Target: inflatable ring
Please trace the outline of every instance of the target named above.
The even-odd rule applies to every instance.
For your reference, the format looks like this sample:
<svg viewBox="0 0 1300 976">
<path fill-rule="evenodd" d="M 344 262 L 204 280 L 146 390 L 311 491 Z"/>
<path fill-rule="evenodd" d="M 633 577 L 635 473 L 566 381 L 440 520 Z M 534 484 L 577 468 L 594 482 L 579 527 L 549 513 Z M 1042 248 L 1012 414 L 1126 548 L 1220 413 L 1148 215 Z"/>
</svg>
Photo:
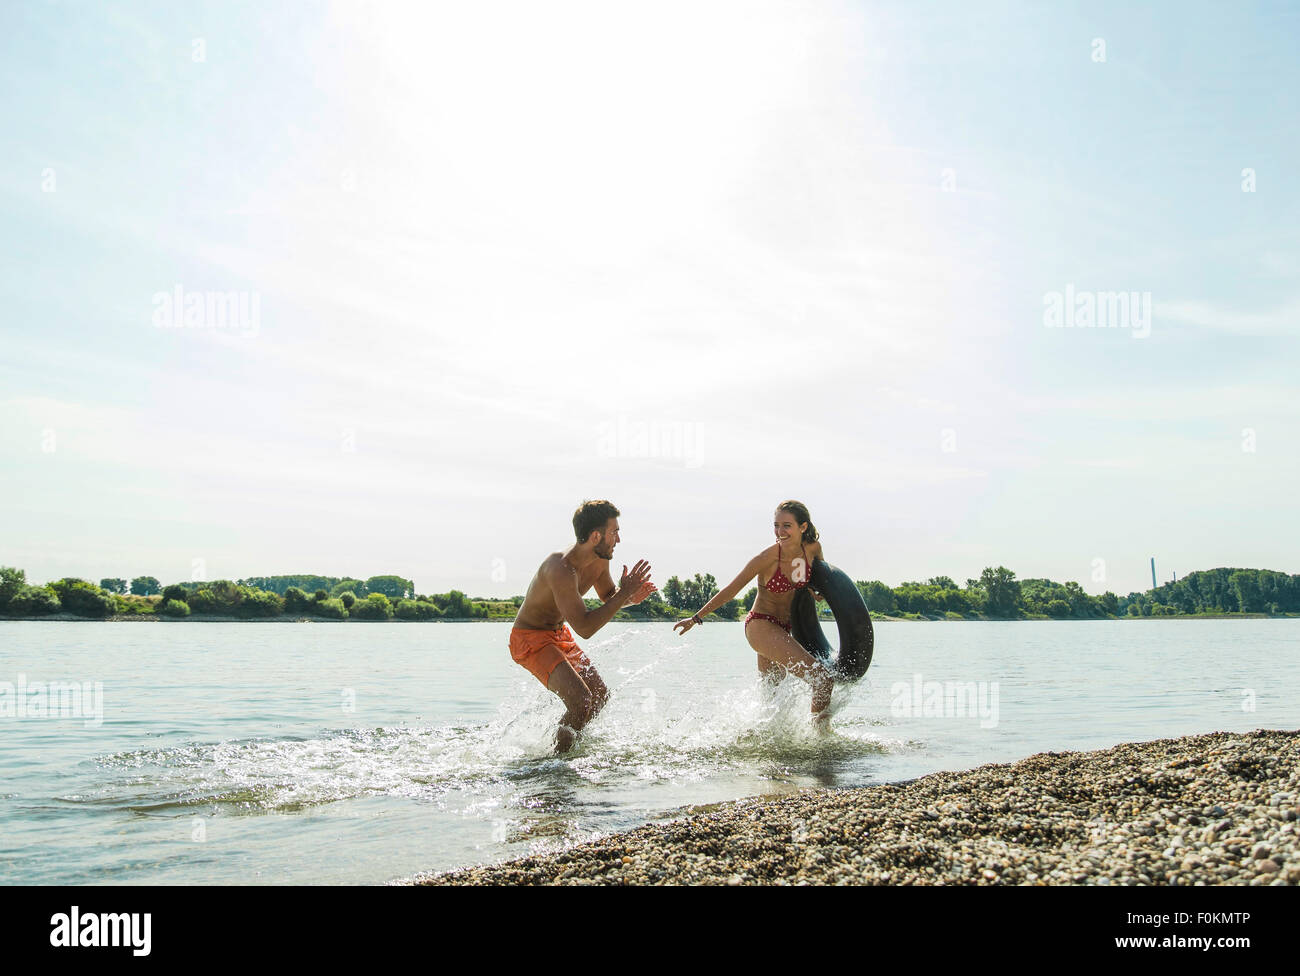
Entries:
<svg viewBox="0 0 1300 976">
<path fill-rule="evenodd" d="M 813 562 L 809 577 L 809 587 L 797 590 L 791 608 L 791 634 L 811 654 L 829 667 L 839 680 L 857 680 L 864 676 L 872 660 L 874 645 L 874 633 L 870 614 L 856 585 L 843 571 L 818 558 Z M 815 601 L 808 589 L 814 589 L 827 601 L 837 624 L 839 635 L 838 653 L 831 647 L 818 620 Z"/>
</svg>

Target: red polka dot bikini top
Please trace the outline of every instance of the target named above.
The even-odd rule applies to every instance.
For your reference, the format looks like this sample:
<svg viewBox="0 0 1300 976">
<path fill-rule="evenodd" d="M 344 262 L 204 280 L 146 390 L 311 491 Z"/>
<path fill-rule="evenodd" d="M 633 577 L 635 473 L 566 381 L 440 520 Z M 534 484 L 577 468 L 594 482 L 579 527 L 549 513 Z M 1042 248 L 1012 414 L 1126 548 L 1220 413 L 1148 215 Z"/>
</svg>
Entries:
<svg viewBox="0 0 1300 976">
<path fill-rule="evenodd" d="M 804 578 L 797 582 L 793 582 L 783 574 L 780 565 L 780 543 L 777 544 L 778 551 L 777 555 L 778 563 L 776 571 L 764 586 L 769 592 L 778 593 L 784 593 L 796 589 L 807 587 L 808 566 L 802 543 L 801 544 L 801 553 L 803 553 L 804 573 Z"/>
</svg>

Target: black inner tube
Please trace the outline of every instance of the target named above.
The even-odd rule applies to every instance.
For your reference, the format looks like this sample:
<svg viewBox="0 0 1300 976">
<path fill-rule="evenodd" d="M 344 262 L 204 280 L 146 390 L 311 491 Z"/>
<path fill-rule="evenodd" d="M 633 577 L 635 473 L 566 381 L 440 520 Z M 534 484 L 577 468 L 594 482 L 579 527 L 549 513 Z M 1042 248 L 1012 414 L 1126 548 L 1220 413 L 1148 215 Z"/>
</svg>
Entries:
<svg viewBox="0 0 1300 976">
<path fill-rule="evenodd" d="M 840 633 L 838 654 L 827 640 L 817 616 L 816 603 L 807 587 L 796 592 L 791 609 L 792 636 L 807 650 L 830 668 L 839 680 L 857 680 L 864 676 L 870 665 L 874 648 L 874 634 L 870 614 L 855 583 L 841 570 L 819 558 L 813 562 L 809 575 L 809 584 L 828 602 Z"/>
</svg>

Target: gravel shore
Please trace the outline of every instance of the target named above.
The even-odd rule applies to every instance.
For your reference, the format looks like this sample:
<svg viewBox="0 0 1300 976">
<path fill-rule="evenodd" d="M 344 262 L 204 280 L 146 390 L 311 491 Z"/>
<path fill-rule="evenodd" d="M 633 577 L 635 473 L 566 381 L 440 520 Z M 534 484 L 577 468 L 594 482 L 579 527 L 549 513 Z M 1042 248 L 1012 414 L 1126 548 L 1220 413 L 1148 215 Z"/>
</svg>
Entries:
<svg viewBox="0 0 1300 976">
<path fill-rule="evenodd" d="M 546 855 L 415 879 L 416 884 L 530 885 L 541 884 L 1250 884 L 1296 885 L 1300 877 L 1300 731 L 1257 731 L 1249 733 L 1218 733 L 1125 744 L 1094 752 L 1041 753 L 1010 764 L 991 764 L 963 772 L 940 772 L 902 783 L 850 789 L 810 791 L 775 800 L 742 800 L 672 821 L 653 824 Z"/>
</svg>

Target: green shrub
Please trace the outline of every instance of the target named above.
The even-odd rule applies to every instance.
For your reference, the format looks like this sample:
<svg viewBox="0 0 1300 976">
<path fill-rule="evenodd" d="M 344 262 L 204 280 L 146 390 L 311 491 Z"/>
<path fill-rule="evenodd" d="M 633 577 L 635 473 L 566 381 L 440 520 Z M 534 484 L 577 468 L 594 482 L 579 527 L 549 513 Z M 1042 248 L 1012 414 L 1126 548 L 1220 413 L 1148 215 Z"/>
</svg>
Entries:
<svg viewBox="0 0 1300 976">
<path fill-rule="evenodd" d="M 393 615 L 392 604 L 387 597 L 381 593 L 372 592 L 364 601 L 358 600 L 351 612 L 352 616 L 358 619 L 369 620 L 389 620 Z"/>
<path fill-rule="evenodd" d="M 444 611 L 430 598 L 427 597 L 422 599 L 417 598 L 416 602 L 419 606 L 422 619 L 439 619 L 445 616 Z"/>
<path fill-rule="evenodd" d="M 956 620 L 958 621 L 966 619 L 963 614 L 955 611 L 945 611 L 945 620 Z"/>
<path fill-rule="evenodd" d="M 350 611 L 357 600 L 357 594 L 348 590 L 337 594 L 337 598 L 341 600 L 345 608 Z"/>
<path fill-rule="evenodd" d="M 16 593 L 7 606 L 6 611 L 14 616 L 38 616 L 56 613 L 61 609 L 59 599 L 53 590 L 47 587 L 24 586 Z"/>
<path fill-rule="evenodd" d="M 221 579 L 207 584 L 205 588 L 212 592 L 216 606 L 225 612 L 235 612 L 252 590 L 229 580 Z"/>
<path fill-rule="evenodd" d="M 313 604 L 312 611 L 315 615 L 329 619 L 343 620 L 348 618 L 349 612 L 344 606 L 340 599 L 328 598 L 322 600 L 318 599 Z"/>
<path fill-rule="evenodd" d="M 472 604 L 462 591 L 453 590 L 446 594 L 435 595 L 433 598 L 445 617 L 454 618 L 470 618 L 474 616 Z"/>
<path fill-rule="evenodd" d="M 252 590 L 241 602 L 238 608 L 239 615 L 248 618 L 267 618 L 279 616 L 284 611 L 284 600 L 273 592 L 260 590 Z"/>
<path fill-rule="evenodd" d="M 111 595 L 87 581 L 74 578 L 65 578 L 49 585 L 51 589 L 58 595 L 59 602 L 65 611 L 84 617 L 101 618 L 112 615 L 116 608 Z"/>
<path fill-rule="evenodd" d="M 201 587 L 183 597 L 172 597 L 176 599 L 183 599 L 189 606 L 192 613 L 205 614 L 212 614 L 221 612 L 224 608 L 220 606 L 212 590 L 205 587 Z"/>
<path fill-rule="evenodd" d="M 190 607 L 192 612 L 198 614 L 242 615 L 240 609 L 243 602 L 254 591 L 228 580 L 217 580 L 198 584 L 195 589 L 186 591 L 180 595 L 173 593 L 171 598 L 184 600 Z"/>
<path fill-rule="evenodd" d="M 189 616 L 191 611 L 189 606 L 184 600 L 168 599 L 162 602 L 157 611 L 162 616 L 173 618 L 184 618 Z"/>
<path fill-rule="evenodd" d="M 441 616 L 437 607 L 429 602 L 405 599 L 398 602 L 394 610 L 394 615 L 400 620 L 427 620 L 436 619 Z"/>
<path fill-rule="evenodd" d="M 164 603 L 170 600 L 184 602 L 188 601 L 191 591 L 181 584 L 170 584 L 162 590 L 162 602 Z"/>
<path fill-rule="evenodd" d="M 155 612 L 155 606 L 147 599 L 142 597 L 114 595 L 115 612 L 120 615 L 132 616 L 149 615 Z"/>
<path fill-rule="evenodd" d="M 24 570 L 10 567 L 0 567 L 0 609 L 4 608 L 27 584 Z"/>
<path fill-rule="evenodd" d="M 311 602 L 304 591 L 297 587 L 290 586 L 284 593 L 284 613 L 299 614 L 310 611 Z"/>
</svg>

